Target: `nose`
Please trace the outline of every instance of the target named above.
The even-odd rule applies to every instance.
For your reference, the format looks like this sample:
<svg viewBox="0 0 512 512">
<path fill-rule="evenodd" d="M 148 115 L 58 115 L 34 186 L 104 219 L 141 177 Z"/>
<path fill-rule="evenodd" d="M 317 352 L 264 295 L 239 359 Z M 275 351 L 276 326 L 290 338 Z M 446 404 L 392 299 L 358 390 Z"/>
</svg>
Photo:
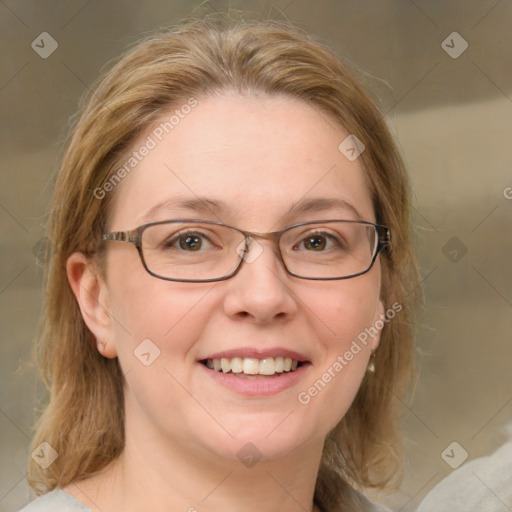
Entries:
<svg viewBox="0 0 512 512">
<path fill-rule="evenodd" d="M 227 281 L 227 290 L 224 302 L 224 308 L 227 315 L 233 318 L 250 318 L 255 324 L 266 324 L 291 318 L 297 311 L 296 297 L 292 291 L 293 285 L 291 276 L 287 273 L 282 264 L 271 240 L 263 240 L 259 241 L 252 239 L 249 244 L 248 252 L 244 256 L 244 260 L 237 274 Z"/>
</svg>

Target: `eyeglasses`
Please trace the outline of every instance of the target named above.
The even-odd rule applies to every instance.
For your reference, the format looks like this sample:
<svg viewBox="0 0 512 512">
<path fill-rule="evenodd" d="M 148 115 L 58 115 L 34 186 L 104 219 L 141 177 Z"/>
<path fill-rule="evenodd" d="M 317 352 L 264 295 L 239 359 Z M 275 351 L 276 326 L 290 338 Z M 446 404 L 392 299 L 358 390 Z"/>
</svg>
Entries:
<svg viewBox="0 0 512 512">
<path fill-rule="evenodd" d="M 211 282 L 229 279 L 240 270 L 243 260 L 251 264 L 263 251 L 263 247 L 257 243 L 256 238 L 274 240 L 277 256 L 288 273 L 298 278 L 314 280 L 335 280 L 352 278 L 364 274 L 370 270 L 380 252 L 391 245 L 391 233 L 388 227 L 364 221 L 340 220 L 326 220 L 302 222 L 271 233 L 257 233 L 245 231 L 219 222 L 204 220 L 175 219 L 144 224 L 132 230 L 106 233 L 102 235 L 102 241 L 128 242 L 136 246 L 144 267 L 151 276 L 170 281 L 189 282 Z"/>
</svg>

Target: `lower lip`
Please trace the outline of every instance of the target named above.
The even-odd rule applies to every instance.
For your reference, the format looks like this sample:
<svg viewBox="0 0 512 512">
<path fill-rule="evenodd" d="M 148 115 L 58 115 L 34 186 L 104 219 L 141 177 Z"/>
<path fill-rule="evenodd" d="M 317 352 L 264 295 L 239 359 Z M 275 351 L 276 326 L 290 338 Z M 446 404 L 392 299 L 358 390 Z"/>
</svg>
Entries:
<svg viewBox="0 0 512 512">
<path fill-rule="evenodd" d="M 269 377 L 265 379 L 250 379 L 239 377 L 230 373 L 219 372 L 209 368 L 202 363 L 198 363 L 210 377 L 220 384 L 240 394 L 247 396 L 270 396 L 275 395 L 295 385 L 304 376 L 308 369 L 311 363 L 304 363 L 294 371 L 283 373 L 276 377 Z"/>
</svg>

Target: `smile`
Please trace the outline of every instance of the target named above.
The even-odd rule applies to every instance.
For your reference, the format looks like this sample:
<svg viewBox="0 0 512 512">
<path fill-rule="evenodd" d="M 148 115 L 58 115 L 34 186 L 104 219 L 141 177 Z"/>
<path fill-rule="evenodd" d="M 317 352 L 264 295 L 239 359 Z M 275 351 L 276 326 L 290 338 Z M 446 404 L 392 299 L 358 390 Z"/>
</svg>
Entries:
<svg viewBox="0 0 512 512">
<path fill-rule="evenodd" d="M 289 357 L 279 356 L 277 357 L 268 357 L 260 359 L 248 357 L 243 358 L 241 357 L 207 359 L 201 362 L 209 368 L 217 372 L 229 373 L 244 378 L 255 379 L 276 376 L 284 373 L 293 372 L 301 366 L 301 362 Z"/>
</svg>

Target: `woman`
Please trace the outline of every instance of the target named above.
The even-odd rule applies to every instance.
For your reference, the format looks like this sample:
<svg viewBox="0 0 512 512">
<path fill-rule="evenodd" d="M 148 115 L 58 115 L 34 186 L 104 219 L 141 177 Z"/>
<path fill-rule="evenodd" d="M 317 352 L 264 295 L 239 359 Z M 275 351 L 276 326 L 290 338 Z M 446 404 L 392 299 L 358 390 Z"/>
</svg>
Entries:
<svg viewBox="0 0 512 512">
<path fill-rule="evenodd" d="M 363 487 L 384 487 L 399 471 L 396 413 L 412 367 L 411 323 L 418 287 L 417 269 L 409 237 L 409 185 L 403 163 L 381 116 L 350 70 L 327 48 L 295 27 L 281 23 L 248 23 L 203 18 L 155 35 L 133 47 L 98 84 L 85 104 L 65 154 L 56 186 L 49 232 L 53 252 L 49 268 L 46 311 L 39 350 L 43 374 L 50 389 L 50 401 L 40 421 L 34 442 L 29 477 L 36 492 L 48 494 L 32 502 L 25 510 L 161 511 L 268 510 L 382 510 L 362 495 Z"/>
</svg>

